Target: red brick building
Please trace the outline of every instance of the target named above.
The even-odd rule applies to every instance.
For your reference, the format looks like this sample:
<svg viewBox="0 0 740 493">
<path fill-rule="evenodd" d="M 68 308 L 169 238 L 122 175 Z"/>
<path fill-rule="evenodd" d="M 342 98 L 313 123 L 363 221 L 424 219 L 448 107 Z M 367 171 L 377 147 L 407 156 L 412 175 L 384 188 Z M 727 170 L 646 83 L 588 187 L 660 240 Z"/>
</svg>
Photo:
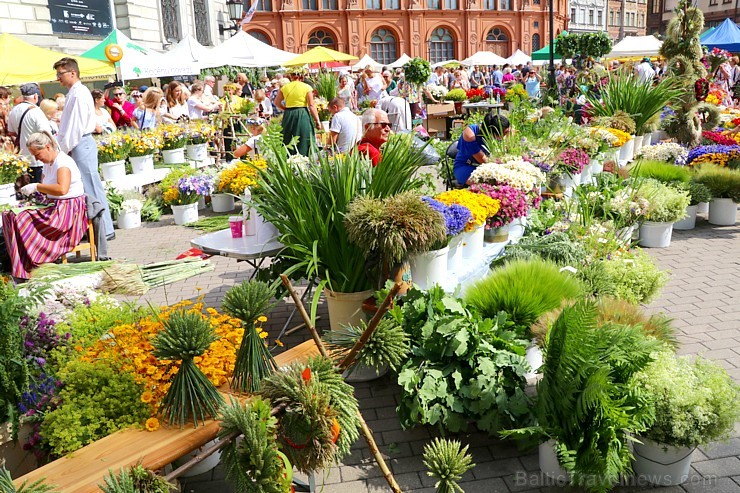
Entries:
<svg viewBox="0 0 740 493">
<path fill-rule="evenodd" d="M 367 53 L 380 63 L 390 63 L 405 53 L 412 57 L 419 56 L 434 62 L 450 59 L 461 60 L 480 50 L 489 50 L 508 58 L 517 48 L 529 53 L 549 44 L 548 0 L 261 0 L 258 9 L 251 22 L 243 27 L 246 31 L 264 41 L 281 49 L 301 53 L 314 46 L 322 45 L 361 57 Z M 567 26 L 566 0 L 555 0 L 555 36 Z"/>
</svg>

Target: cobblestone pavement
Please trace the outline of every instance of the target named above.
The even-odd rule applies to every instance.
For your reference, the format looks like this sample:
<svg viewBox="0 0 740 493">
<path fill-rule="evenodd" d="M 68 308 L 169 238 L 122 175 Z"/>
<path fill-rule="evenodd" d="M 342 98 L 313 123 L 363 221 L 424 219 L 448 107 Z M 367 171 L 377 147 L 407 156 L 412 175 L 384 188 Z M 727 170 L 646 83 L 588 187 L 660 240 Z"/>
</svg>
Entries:
<svg viewBox="0 0 740 493">
<path fill-rule="evenodd" d="M 722 364 L 736 381 L 740 381 L 740 291 L 736 288 L 740 277 L 740 227 L 715 227 L 700 218 L 694 231 L 674 231 L 672 246 L 668 249 L 650 251 L 661 267 L 671 272 L 671 277 L 660 298 L 648 308 L 653 311 L 663 311 L 674 318 L 683 354 L 701 354 Z M 365 418 L 404 492 L 434 492 L 434 480 L 426 475 L 421 456 L 424 445 L 437 434 L 435 430 L 423 427 L 405 431 L 401 429 L 395 413 L 400 389 L 387 376 L 374 382 L 355 385 Z M 477 466 L 466 474 L 461 485 L 467 493 L 578 491 L 572 488 L 556 486 L 540 475 L 537 452 L 520 452 L 513 443 L 492 439 L 483 434 L 455 436 L 468 445 Z M 688 482 L 680 487 L 660 488 L 665 493 L 689 492 L 740 493 L 740 424 L 730 441 L 694 451 L 692 474 Z M 171 216 L 166 216 L 158 223 L 145 225 L 140 229 L 117 232 L 117 239 L 109 245 L 113 258 L 125 258 L 141 263 L 171 259 L 189 248 L 189 240 L 200 233 L 191 229 L 173 225 Z M 203 296 L 208 306 L 219 307 L 222 296 L 233 285 L 249 276 L 246 265 L 227 258 L 213 257 L 215 271 L 151 291 L 141 300 L 153 303 L 169 303 Z M 324 485 L 323 493 L 359 493 L 389 491 L 362 439 L 341 465 L 317 474 L 317 482 Z M 218 467 L 212 472 L 185 480 L 183 491 L 197 493 L 232 492 Z M 268 324 L 272 337 L 281 328 L 294 305 L 283 302 L 274 311 Z M 307 338 L 305 331 L 301 330 L 284 340 L 288 346 Z M 651 487 L 625 484 L 615 490 L 625 492 L 640 491 Z M 323 301 L 319 313 L 322 317 L 318 324 L 321 329 L 329 325 Z"/>
</svg>

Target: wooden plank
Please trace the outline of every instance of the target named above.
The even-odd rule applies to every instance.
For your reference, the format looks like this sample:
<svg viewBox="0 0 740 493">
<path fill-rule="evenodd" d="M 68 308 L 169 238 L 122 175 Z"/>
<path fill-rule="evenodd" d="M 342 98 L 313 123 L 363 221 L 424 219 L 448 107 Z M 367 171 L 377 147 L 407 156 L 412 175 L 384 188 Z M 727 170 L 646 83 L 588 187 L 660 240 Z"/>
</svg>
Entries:
<svg viewBox="0 0 740 493">
<path fill-rule="evenodd" d="M 131 428 L 119 431 L 88 445 L 77 451 L 39 468 L 15 480 L 17 487 L 25 481 L 31 482 L 45 478 L 46 483 L 55 486 L 55 491 L 62 493 L 89 493 L 99 492 L 98 485 L 108 473 L 109 469 L 118 472 L 120 468 L 133 465 L 140 461 L 144 467 L 154 470 L 159 469 L 212 440 L 217 436 L 219 425 L 217 421 L 210 420 L 197 428 L 187 427 L 181 430 L 162 427 L 154 432 Z M 280 367 L 295 362 L 306 362 L 310 357 L 319 353 L 313 340 L 309 340 L 276 356 L 275 360 Z M 227 395 L 232 393 L 227 387 L 221 390 Z"/>
</svg>

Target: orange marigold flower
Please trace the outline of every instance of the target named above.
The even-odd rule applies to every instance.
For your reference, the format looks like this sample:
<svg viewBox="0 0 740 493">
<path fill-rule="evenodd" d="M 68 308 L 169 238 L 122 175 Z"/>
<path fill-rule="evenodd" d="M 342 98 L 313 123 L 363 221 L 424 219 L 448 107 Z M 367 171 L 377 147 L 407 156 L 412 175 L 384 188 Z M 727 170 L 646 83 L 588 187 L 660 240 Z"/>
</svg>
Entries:
<svg viewBox="0 0 740 493">
<path fill-rule="evenodd" d="M 157 418 L 153 417 L 147 419 L 145 425 L 146 430 L 151 432 L 155 431 L 159 428 L 160 424 Z"/>
<path fill-rule="evenodd" d="M 144 403 L 148 403 L 152 402 L 153 398 L 153 396 L 152 392 L 147 390 L 148 391 L 143 392 L 141 396 L 141 401 Z"/>
</svg>

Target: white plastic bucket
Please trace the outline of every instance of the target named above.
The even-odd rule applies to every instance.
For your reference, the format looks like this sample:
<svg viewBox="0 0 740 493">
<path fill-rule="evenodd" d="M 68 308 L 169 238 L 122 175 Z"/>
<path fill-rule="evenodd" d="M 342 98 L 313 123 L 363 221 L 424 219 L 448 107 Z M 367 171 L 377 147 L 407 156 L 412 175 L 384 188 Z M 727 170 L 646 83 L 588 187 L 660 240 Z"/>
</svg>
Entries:
<svg viewBox="0 0 740 493">
<path fill-rule="evenodd" d="M 165 150 L 161 150 L 164 164 L 182 164 L 186 162 L 185 157 L 185 148 L 177 148 L 179 149 Z"/>
<path fill-rule="evenodd" d="M 466 259 L 480 259 L 484 245 L 484 227 L 481 225 L 474 230 L 469 232 L 465 232 L 461 234 L 462 238 L 463 258 Z"/>
<path fill-rule="evenodd" d="M 681 220 L 674 223 L 673 228 L 676 230 L 689 230 L 694 229 L 696 220 L 698 205 L 694 205 L 692 206 L 687 206 L 686 212 L 686 216 Z"/>
<path fill-rule="evenodd" d="M 133 156 L 129 157 L 130 162 L 132 167 L 133 174 L 141 174 L 152 173 L 154 170 L 154 163 L 153 154 L 142 156 Z"/>
<path fill-rule="evenodd" d="M 180 225 L 186 224 L 198 221 L 198 204 L 196 201 L 195 203 L 183 205 L 175 205 L 171 206 L 174 216 L 175 224 Z"/>
<path fill-rule="evenodd" d="M 101 163 L 100 167 L 101 166 L 103 178 L 104 181 L 110 181 L 118 179 L 125 177 L 126 173 L 125 164 L 125 160 L 120 160 L 106 163 Z"/>
<path fill-rule="evenodd" d="M 709 206 L 709 214 L 708 219 L 711 224 L 723 226 L 731 226 L 736 224 L 738 204 L 727 198 L 715 198 L 710 201 Z"/>
<path fill-rule="evenodd" d="M 663 445 L 646 438 L 638 437 L 643 443 L 634 442 L 634 457 L 633 468 L 635 474 L 641 482 L 646 481 L 652 484 L 664 486 L 679 485 L 687 480 L 690 472 L 691 458 L 694 449 L 682 447 Z"/>
<path fill-rule="evenodd" d="M 211 195 L 211 204 L 213 212 L 229 212 L 235 210 L 235 200 L 232 195 L 226 194 L 217 193 Z"/>
<path fill-rule="evenodd" d="M 188 159 L 195 161 L 204 161 L 207 157 L 207 142 L 202 144 L 192 144 L 186 146 L 187 154 Z"/>
<path fill-rule="evenodd" d="M 670 246 L 673 227 L 673 223 L 657 222 L 645 221 L 640 226 L 640 246 L 650 248 L 666 248 Z"/>
<path fill-rule="evenodd" d="M 543 354 L 541 349 L 534 340 L 526 349 L 525 357 L 531 368 L 532 369 L 523 376 L 528 379 L 532 378 L 536 376 L 536 371 L 542 366 L 543 362 Z"/>
<path fill-rule="evenodd" d="M 559 463 L 555 450 L 555 441 L 551 439 L 539 445 L 539 464 L 541 472 L 546 476 L 560 482 L 568 482 L 570 478 L 568 473 Z"/>
<path fill-rule="evenodd" d="M 453 277 L 456 281 L 459 275 L 458 273 L 463 269 L 463 257 L 462 236 L 458 235 L 451 239 L 449 245 L 449 249 L 447 261 L 447 267 L 448 275 Z"/>
<path fill-rule="evenodd" d="M 432 287 L 436 284 L 442 285 L 447 278 L 447 267 L 449 247 L 418 254 L 410 258 L 411 274 L 413 282 L 419 286 L 422 290 L 426 290 Z"/>
<path fill-rule="evenodd" d="M 633 159 L 635 143 L 634 138 L 633 138 L 628 141 L 620 148 L 620 152 L 619 156 L 620 166 L 625 163 Z"/>
<path fill-rule="evenodd" d="M 17 198 L 14 183 L 9 183 L 7 184 L 0 184 L 0 204 L 13 206 L 17 205 Z"/>
<path fill-rule="evenodd" d="M 120 211 L 117 218 L 117 222 L 118 228 L 124 230 L 137 228 L 141 226 L 141 211 L 132 212 Z"/>
</svg>

